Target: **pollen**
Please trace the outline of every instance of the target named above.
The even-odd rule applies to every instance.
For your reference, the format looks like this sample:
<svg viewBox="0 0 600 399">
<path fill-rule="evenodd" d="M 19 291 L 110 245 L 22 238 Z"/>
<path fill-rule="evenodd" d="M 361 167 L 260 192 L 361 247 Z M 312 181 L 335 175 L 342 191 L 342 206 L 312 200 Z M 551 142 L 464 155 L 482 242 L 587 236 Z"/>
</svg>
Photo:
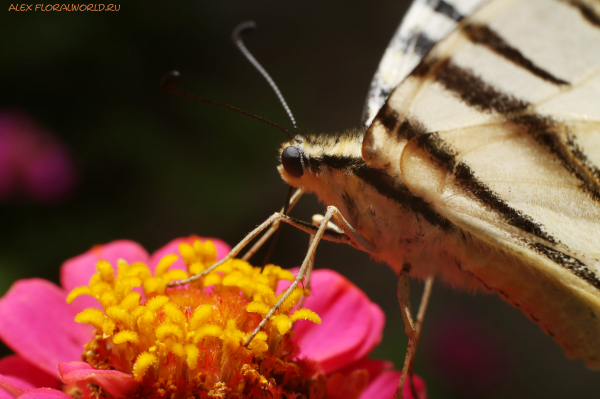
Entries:
<svg viewBox="0 0 600 399">
<path fill-rule="evenodd" d="M 312 393 L 318 392 L 323 376 L 316 378 L 312 373 L 314 366 L 307 360 L 297 361 L 298 350 L 291 327 L 298 319 L 320 323 L 320 317 L 309 309 L 295 309 L 304 291 L 297 288 L 270 317 L 260 332 L 246 345 L 251 334 L 280 298 L 275 291 L 280 280 L 293 281 L 293 274 L 272 264 L 260 269 L 238 259 L 229 260 L 207 275 L 187 285 L 173 288 L 168 283 L 202 272 L 216 262 L 216 248 L 213 242 L 196 240 L 193 244 L 180 244 L 178 254 L 164 256 L 153 269 L 140 262 L 130 264 L 120 259 L 114 266 L 105 261 L 97 262 L 97 270 L 87 286 L 75 288 L 66 299 L 70 303 L 83 294 L 98 300 L 98 306 L 86 309 L 76 316 L 75 322 L 90 324 L 96 331 L 93 339 L 86 346 L 82 359 L 98 369 L 111 369 L 131 374 L 140 385 L 129 397 L 135 398 L 243 398 L 254 399 L 271 397 L 271 392 L 280 392 L 287 397 L 326 398 Z M 180 257 L 187 270 L 171 268 Z"/>
</svg>

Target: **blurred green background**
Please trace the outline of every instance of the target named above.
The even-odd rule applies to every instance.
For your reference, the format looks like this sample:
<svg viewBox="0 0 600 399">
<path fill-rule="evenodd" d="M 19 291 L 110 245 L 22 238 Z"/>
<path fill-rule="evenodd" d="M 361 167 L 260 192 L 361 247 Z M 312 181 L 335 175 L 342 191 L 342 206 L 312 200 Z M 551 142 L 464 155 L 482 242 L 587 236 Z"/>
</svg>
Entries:
<svg viewBox="0 0 600 399">
<path fill-rule="evenodd" d="M 372 74 L 407 5 L 407 1 L 245 1 L 201 0 L 170 2 L 129 1 L 116 12 L 7 12 L 10 3 L 2 1 L 0 28 L 0 111 L 20 108 L 69 147 L 77 168 L 78 184 L 70 197 L 57 203 L 41 204 L 18 197 L 0 203 L 0 293 L 4 293 L 16 279 L 38 276 L 57 282 L 61 263 L 95 245 L 121 238 L 136 240 L 151 252 L 178 236 L 193 234 L 218 237 L 232 244 L 282 206 L 287 188 L 276 173 L 278 144 L 286 137 L 275 129 L 239 115 L 162 92 L 157 84 L 164 73 L 175 68 L 183 74 L 178 88 L 244 109 L 287 127 L 291 125 L 272 91 L 231 44 L 230 33 L 238 23 L 252 18 L 260 27 L 245 42 L 276 80 L 296 116 L 301 132 L 335 132 L 359 126 L 361 111 Z M 495 296 L 458 292 L 436 283 L 418 354 L 415 371 L 426 380 L 430 398 L 592 398 L 600 396 L 600 374 L 587 370 L 581 361 L 568 361 L 558 346 L 531 321 Z M 373 263 L 368 256 L 351 248 L 325 242 L 317 251 L 316 266 L 336 269 L 353 281 L 387 312 L 385 337 L 372 356 L 391 360 L 401 368 L 406 342 L 396 298 L 396 278 L 387 266 Z M 305 235 L 285 226 L 272 261 L 288 268 L 300 264 L 308 242 Z M 291 215 L 307 220 L 325 208 L 313 198 L 306 195 Z M 417 305 L 422 283 L 414 282 L 413 307 Z M 456 346 L 465 348 L 453 358 L 452 351 Z"/>
</svg>

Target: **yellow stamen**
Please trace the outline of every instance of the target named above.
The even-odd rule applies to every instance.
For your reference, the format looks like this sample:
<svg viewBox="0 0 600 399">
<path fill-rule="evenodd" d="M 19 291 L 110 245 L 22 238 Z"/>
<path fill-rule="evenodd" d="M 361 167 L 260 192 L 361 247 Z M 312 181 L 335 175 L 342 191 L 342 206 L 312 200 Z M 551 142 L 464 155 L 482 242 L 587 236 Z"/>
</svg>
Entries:
<svg viewBox="0 0 600 399">
<path fill-rule="evenodd" d="M 156 356 L 148 352 L 142 352 L 137 358 L 133 367 L 133 375 L 137 381 L 141 381 L 145 375 L 147 371 L 151 366 L 156 364 L 158 360 Z"/>
<path fill-rule="evenodd" d="M 88 308 L 76 315 L 75 321 L 79 323 L 86 323 L 91 325 L 99 329 L 102 328 L 104 321 L 104 314 L 101 310 L 94 308 Z"/>
<path fill-rule="evenodd" d="M 290 318 L 290 319 L 292 323 L 299 320 L 308 320 L 314 323 L 318 324 L 322 323 L 320 318 L 317 314 L 312 311 L 308 309 L 299 309 L 294 312 Z"/>
<path fill-rule="evenodd" d="M 138 334 L 133 331 L 125 330 L 118 333 L 114 336 L 113 341 L 115 344 L 119 344 L 127 342 L 137 343 L 139 340 Z"/>
<path fill-rule="evenodd" d="M 261 392 L 292 369 L 300 367 L 294 363 L 290 331 L 294 322 L 301 319 L 320 322 L 319 316 L 304 308 L 291 313 L 304 291 L 298 287 L 283 303 L 246 348 L 244 344 L 260 321 L 272 308 L 279 298 L 275 293 L 280 280 L 294 280 L 290 272 L 269 264 L 262 271 L 239 259 L 227 261 L 214 271 L 196 282 L 183 287 L 167 288 L 168 283 L 205 270 L 216 262 L 216 246 L 210 241 L 202 242 L 198 240 L 192 245 L 182 243 L 179 247 L 181 257 L 189 272 L 169 269 L 179 257 L 174 254 L 163 257 L 157 265 L 153 275 L 145 264 L 137 262 L 130 265 L 120 258 L 115 268 L 106 261 L 99 261 L 88 286 L 75 288 L 67 297 L 68 303 L 82 295 L 90 295 L 100 302 L 102 309 L 90 308 L 78 314 L 75 321 L 92 325 L 97 329 L 96 336 L 89 344 L 83 357 L 96 368 L 113 369 L 132 374 L 137 381 L 161 386 L 168 391 L 180 373 L 189 388 L 188 397 L 195 396 L 193 389 L 202 389 L 208 392 L 222 386 L 239 397 L 255 398 L 244 391 L 246 384 L 258 384 L 262 387 L 254 392 Z M 274 361 L 272 356 L 289 356 L 284 360 Z M 166 393 L 157 393 L 154 397 L 167 397 Z"/>
</svg>

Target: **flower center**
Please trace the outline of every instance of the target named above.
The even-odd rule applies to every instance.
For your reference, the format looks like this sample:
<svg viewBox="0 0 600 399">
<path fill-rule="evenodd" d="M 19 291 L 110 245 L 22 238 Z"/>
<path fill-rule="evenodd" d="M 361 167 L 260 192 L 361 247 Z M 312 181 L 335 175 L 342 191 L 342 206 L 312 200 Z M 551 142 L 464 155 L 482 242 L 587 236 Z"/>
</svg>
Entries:
<svg viewBox="0 0 600 399">
<path fill-rule="evenodd" d="M 314 378 L 316 370 L 311 361 L 297 361 L 298 350 L 290 327 L 300 318 L 320 323 L 319 316 L 307 309 L 293 309 L 303 294 L 303 289 L 297 288 L 270 319 L 248 346 L 244 343 L 278 299 L 275 291 L 280 280 L 294 280 L 290 272 L 272 264 L 262 270 L 238 259 L 228 261 L 204 277 L 186 286 L 170 288 L 166 284 L 201 272 L 216 262 L 216 248 L 211 241 L 202 242 L 198 240 L 193 245 L 181 244 L 179 250 L 188 271 L 169 269 L 179 256 L 169 254 L 160 260 L 153 275 L 147 265 L 140 262 L 129 264 L 123 260 L 117 261 L 117 274 L 108 262 L 100 261 L 89 285 L 74 289 L 66 299 L 69 303 L 81 295 L 89 295 L 97 299 L 102 308 L 88 308 L 77 315 L 75 321 L 95 326 L 95 336 L 86 346 L 82 359 L 96 368 L 115 370 L 133 375 L 140 385 L 131 397 L 214 398 L 263 398 L 297 394 L 313 398 L 326 397 L 324 378 Z"/>
</svg>

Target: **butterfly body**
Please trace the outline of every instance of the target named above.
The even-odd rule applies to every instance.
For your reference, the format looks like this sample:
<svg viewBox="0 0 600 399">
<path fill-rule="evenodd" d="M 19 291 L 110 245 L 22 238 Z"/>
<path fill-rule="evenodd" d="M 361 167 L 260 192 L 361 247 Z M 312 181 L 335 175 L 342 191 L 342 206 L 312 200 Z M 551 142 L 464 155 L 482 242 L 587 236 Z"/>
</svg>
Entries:
<svg viewBox="0 0 600 399">
<path fill-rule="evenodd" d="M 280 165 L 280 173 L 288 184 L 315 193 L 325 204 L 337 207 L 351 226 L 371 244 L 368 251 L 374 258 L 390 265 L 397 272 L 405 270 L 420 278 L 435 274 L 455 286 L 494 292 L 519 309 L 556 340 L 570 358 L 582 358 L 590 368 L 600 369 L 600 167 L 600 99 L 600 2 L 579 0 L 491 0 L 466 18 L 455 18 L 456 28 L 432 48 L 398 86 L 391 91 L 366 131 L 333 136 L 299 137 L 284 144 L 282 152 L 292 145 L 302 156 L 304 173 L 296 177 Z M 393 79 L 384 73 L 379 73 L 380 80 Z"/>
<path fill-rule="evenodd" d="M 365 163 L 360 152 L 364 132 L 357 131 L 335 136 L 300 137 L 307 166 L 302 178 L 295 178 L 287 173 L 282 165 L 279 170 L 286 182 L 308 193 L 314 192 L 324 204 L 334 206 L 340 210 L 348 222 L 373 245 L 372 255 L 376 260 L 387 263 L 398 273 L 403 268 L 415 266 L 412 270 L 414 275 L 423 278 L 428 275 L 444 273 L 452 285 L 469 288 L 482 286 L 477 280 L 459 271 L 456 267 L 456 259 L 464 259 L 458 248 L 472 248 L 466 237 L 453 226 L 438 216 L 430 206 L 411 194 L 399 178 L 370 167 Z M 459 241 L 466 245 L 456 245 Z"/>
</svg>

